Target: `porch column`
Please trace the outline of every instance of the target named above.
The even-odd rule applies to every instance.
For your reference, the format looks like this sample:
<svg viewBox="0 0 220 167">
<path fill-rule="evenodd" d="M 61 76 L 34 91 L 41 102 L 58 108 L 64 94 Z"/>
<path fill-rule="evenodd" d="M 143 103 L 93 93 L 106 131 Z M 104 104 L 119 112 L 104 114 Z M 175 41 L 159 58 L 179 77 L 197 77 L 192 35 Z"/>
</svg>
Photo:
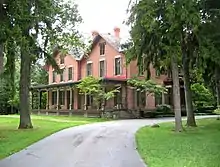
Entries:
<svg viewBox="0 0 220 167">
<path fill-rule="evenodd" d="M 65 86 L 64 91 L 64 98 L 63 96 L 64 100 L 64 106 L 66 110 L 68 109 L 67 102 L 67 92 L 68 90 Z"/>
<path fill-rule="evenodd" d="M 49 106 L 49 90 L 47 90 L 47 104 L 46 108 L 48 111 L 50 107 Z"/>
<path fill-rule="evenodd" d="M 41 92 L 42 91 L 38 90 L 38 114 L 40 114 L 41 106 Z"/>
<path fill-rule="evenodd" d="M 59 110 L 59 87 L 57 90 L 57 110 Z"/>
<path fill-rule="evenodd" d="M 72 110 L 72 103 L 73 99 L 72 101 L 73 97 L 72 99 L 73 96 L 72 91 L 73 93 L 73 89 L 71 87 L 69 91 L 70 91 L 70 99 L 69 110 Z"/>
<path fill-rule="evenodd" d="M 163 91 L 162 93 L 162 105 L 166 104 L 165 103 L 165 95 Z"/>
</svg>

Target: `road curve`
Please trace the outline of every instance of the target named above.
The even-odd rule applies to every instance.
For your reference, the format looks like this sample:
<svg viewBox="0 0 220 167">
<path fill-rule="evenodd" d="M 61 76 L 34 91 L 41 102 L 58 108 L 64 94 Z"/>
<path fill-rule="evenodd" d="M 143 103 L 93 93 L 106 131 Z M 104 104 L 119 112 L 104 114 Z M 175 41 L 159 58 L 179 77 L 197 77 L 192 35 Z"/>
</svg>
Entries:
<svg viewBox="0 0 220 167">
<path fill-rule="evenodd" d="M 146 125 L 150 125 L 154 123 L 168 122 L 174 120 L 174 118 L 163 118 L 159 119 L 133 120 L 124 120 L 100 123 L 93 124 L 80 126 L 67 129 L 63 130 L 52 135 L 40 141 L 17 153 L 11 156 L 0 161 L 0 167 L 146 167 L 146 166 L 140 157 L 136 149 L 134 134 L 138 129 Z M 203 116 L 198 118 L 204 118 Z"/>
</svg>

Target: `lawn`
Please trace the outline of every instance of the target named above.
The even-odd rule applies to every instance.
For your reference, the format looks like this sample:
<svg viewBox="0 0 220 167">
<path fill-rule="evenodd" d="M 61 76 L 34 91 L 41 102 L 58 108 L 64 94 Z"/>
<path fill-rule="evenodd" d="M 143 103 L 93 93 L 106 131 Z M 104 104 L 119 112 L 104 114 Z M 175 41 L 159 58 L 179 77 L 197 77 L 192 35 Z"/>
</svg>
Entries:
<svg viewBox="0 0 220 167">
<path fill-rule="evenodd" d="M 32 120 L 34 127 L 34 129 L 30 130 L 19 130 L 17 129 L 19 121 L 19 116 L 15 115 L 11 116 L 0 116 L 0 159 L 1 159 L 14 153 L 20 150 L 45 137 L 58 131 L 66 128 L 85 124 L 98 122 L 105 121 L 104 119 L 96 118 L 71 117 L 59 116 L 32 116 Z"/>
<path fill-rule="evenodd" d="M 160 128 L 145 127 L 139 130 L 136 135 L 136 138 L 138 150 L 143 159 L 148 166 L 149 167 L 220 167 L 220 122 L 215 119 L 205 119 L 201 120 L 198 120 L 198 128 L 186 128 L 186 131 L 182 133 L 176 133 L 172 131 L 173 123 L 167 123 L 161 124 Z"/>
</svg>

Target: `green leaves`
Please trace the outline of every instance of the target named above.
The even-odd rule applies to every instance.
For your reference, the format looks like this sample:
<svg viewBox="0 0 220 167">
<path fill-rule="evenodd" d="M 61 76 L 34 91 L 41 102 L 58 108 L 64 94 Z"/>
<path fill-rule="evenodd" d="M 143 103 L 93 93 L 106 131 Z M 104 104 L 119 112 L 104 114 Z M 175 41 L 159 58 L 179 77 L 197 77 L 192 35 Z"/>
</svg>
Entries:
<svg viewBox="0 0 220 167">
<path fill-rule="evenodd" d="M 114 97 L 116 95 L 114 94 L 120 92 L 116 89 L 114 89 L 110 91 L 106 92 L 104 89 L 104 85 L 101 84 L 101 79 L 93 77 L 94 76 L 88 76 L 81 80 L 77 87 L 80 91 L 80 93 L 88 95 L 91 95 L 97 103 L 100 101 L 104 100 L 108 100 Z"/>
<path fill-rule="evenodd" d="M 129 84 L 137 89 L 137 91 L 143 92 L 147 92 L 149 94 L 153 93 L 157 94 L 161 94 L 162 92 L 166 93 L 167 91 L 168 90 L 164 87 L 155 83 L 154 81 L 150 80 L 143 80 L 135 78 L 131 79 L 129 79 L 128 82 Z"/>
</svg>

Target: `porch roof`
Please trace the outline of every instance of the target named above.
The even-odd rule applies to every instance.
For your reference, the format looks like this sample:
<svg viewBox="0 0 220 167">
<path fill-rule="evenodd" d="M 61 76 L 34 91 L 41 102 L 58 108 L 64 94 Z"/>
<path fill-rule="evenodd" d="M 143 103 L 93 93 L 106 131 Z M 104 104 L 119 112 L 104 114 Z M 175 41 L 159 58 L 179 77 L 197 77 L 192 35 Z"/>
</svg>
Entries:
<svg viewBox="0 0 220 167">
<path fill-rule="evenodd" d="M 71 82 L 67 82 L 50 84 L 46 85 L 39 85 L 33 86 L 29 89 L 32 90 L 46 90 L 52 88 L 64 87 L 68 86 L 71 87 L 79 83 L 80 83 L 80 79 L 79 81 Z M 127 79 L 115 78 L 104 78 L 103 77 L 102 82 L 110 82 L 114 84 L 126 83 L 127 81 Z"/>
</svg>

